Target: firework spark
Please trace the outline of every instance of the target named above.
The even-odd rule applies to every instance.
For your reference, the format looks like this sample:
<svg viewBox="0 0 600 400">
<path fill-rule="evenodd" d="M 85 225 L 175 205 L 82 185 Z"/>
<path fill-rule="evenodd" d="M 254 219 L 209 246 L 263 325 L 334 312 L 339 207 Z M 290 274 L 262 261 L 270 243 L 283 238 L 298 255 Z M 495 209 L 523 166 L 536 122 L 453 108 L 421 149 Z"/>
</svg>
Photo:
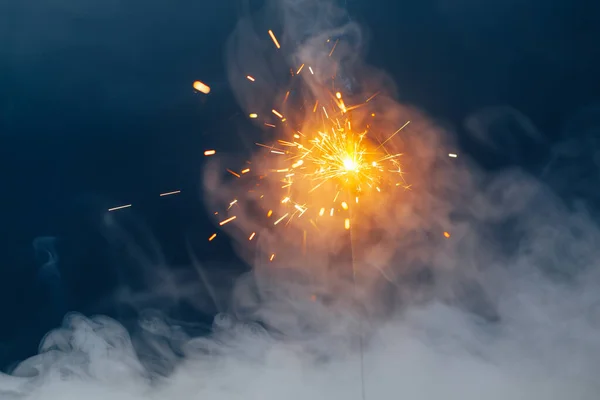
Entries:
<svg viewBox="0 0 600 400">
<path fill-rule="evenodd" d="M 209 94 L 211 89 L 210 88 L 209 86 L 204 83 L 200 81 L 195 81 L 193 84 L 194 89 L 200 92 L 205 94 Z"/>
<path fill-rule="evenodd" d="M 269 30 L 268 32 L 272 40 L 277 48 L 278 49 L 282 48 L 281 47 L 275 35 L 272 30 Z"/>
<path fill-rule="evenodd" d="M 175 190 L 177 191 L 173 191 L 162 193 L 158 196 L 163 197 L 173 195 L 181 193 L 181 191 L 179 190 Z"/>
<path fill-rule="evenodd" d="M 127 208 L 129 208 L 133 205 L 131 204 L 126 204 L 128 205 L 124 205 L 111 208 L 108 209 L 109 212 L 115 211 Z"/>
</svg>

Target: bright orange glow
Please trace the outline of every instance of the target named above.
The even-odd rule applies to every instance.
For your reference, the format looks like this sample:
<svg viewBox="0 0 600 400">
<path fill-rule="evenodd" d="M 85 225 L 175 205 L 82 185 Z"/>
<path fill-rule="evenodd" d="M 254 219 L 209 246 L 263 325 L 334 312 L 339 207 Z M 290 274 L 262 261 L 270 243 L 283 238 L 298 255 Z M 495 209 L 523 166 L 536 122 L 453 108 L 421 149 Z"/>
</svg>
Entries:
<svg viewBox="0 0 600 400">
<path fill-rule="evenodd" d="M 211 241 L 215 239 L 217 235 L 218 234 L 214 233 L 209 237 L 208 241 Z"/>
<path fill-rule="evenodd" d="M 448 232 L 444 232 L 443 234 L 445 238 L 450 238 L 451 236 L 452 235 Z"/>
<path fill-rule="evenodd" d="M 195 81 L 193 84 L 194 89 L 202 93 L 207 94 L 209 93 L 211 89 L 210 88 L 209 86 L 200 81 Z"/>
<path fill-rule="evenodd" d="M 342 162 L 345 170 L 351 172 L 356 172 L 358 168 L 358 166 L 356 162 L 349 156 L 345 157 Z"/>
<path fill-rule="evenodd" d="M 216 151 L 214 150 L 207 150 L 203 152 L 205 156 L 210 156 L 216 154 Z"/>
<path fill-rule="evenodd" d="M 280 156 L 284 160 L 279 168 L 272 170 L 271 173 L 281 174 L 281 188 L 284 192 L 279 200 L 284 207 L 273 225 L 278 225 L 287 219 L 286 225 L 293 219 L 299 218 L 305 214 L 311 215 L 311 210 L 316 210 L 314 216 L 323 217 L 326 209 L 330 209 L 329 214 L 332 218 L 337 207 L 330 203 L 340 204 L 344 211 L 350 210 L 350 204 L 359 204 L 359 197 L 370 192 L 380 193 L 390 187 L 406 187 L 399 159 L 402 154 L 389 152 L 385 147 L 386 143 L 403 129 L 408 123 L 404 125 L 381 142 L 372 141 L 369 137 L 368 125 L 360 131 L 353 129 L 350 112 L 340 108 L 342 94 L 336 91 L 334 104 L 339 108 L 328 110 L 326 106 L 322 106 L 323 114 L 310 129 L 311 124 L 304 125 L 303 132 L 295 131 L 290 132 L 290 139 L 278 139 L 272 145 L 258 144 L 273 155 Z M 282 115 L 277 110 L 273 109 L 274 115 Z M 333 193 L 333 197 L 328 197 L 325 193 Z M 273 211 L 271 209 L 266 216 L 270 217 Z M 349 220 L 344 222 L 344 226 L 350 224 Z M 323 190 L 323 194 L 316 193 Z"/>
<path fill-rule="evenodd" d="M 252 168 L 233 167 L 226 171 L 238 178 L 244 176 L 253 211 L 258 210 L 260 229 L 279 230 L 291 226 L 302 229 L 295 232 L 304 232 L 304 238 L 299 241 L 303 254 L 307 254 L 307 236 L 316 231 L 328 234 L 328 227 L 349 231 L 361 225 L 353 219 L 360 218 L 373 207 L 379 206 L 375 197 L 402 188 L 408 188 L 400 161 L 401 154 L 388 143 L 408 125 L 409 121 L 394 132 L 379 132 L 386 123 L 385 119 L 371 119 L 376 116 L 369 102 L 378 96 L 379 92 L 359 99 L 361 103 L 349 104 L 359 97 L 354 94 L 346 98 L 337 83 L 335 70 L 328 68 L 313 69 L 309 64 L 302 64 L 288 70 L 293 80 L 307 67 L 311 75 L 318 75 L 319 81 L 324 80 L 331 74 L 331 84 L 316 89 L 317 80 L 305 74 L 311 89 L 309 97 L 303 97 L 306 92 L 292 83 L 271 106 L 271 112 L 276 118 L 268 116 L 268 108 L 254 109 L 261 112 L 261 125 L 273 128 L 267 135 L 276 137 L 269 143 L 256 143 L 262 150 L 251 162 Z M 282 48 L 273 31 L 269 30 L 269 34 L 277 49 Z M 335 43 L 327 46 L 331 57 L 338 43 L 337 39 Z M 256 237 L 256 231 L 243 234 L 250 241 Z M 223 225 L 234 220 L 235 216 L 218 223 Z M 250 113 L 248 118 L 258 118 L 258 113 Z M 240 211 L 250 209 L 239 203 Z M 255 78 L 247 74 L 247 79 L 254 83 Z M 273 261 L 276 253 L 272 252 L 268 260 Z M 447 239 L 451 236 L 447 231 L 443 233 Z"/>
</svg>

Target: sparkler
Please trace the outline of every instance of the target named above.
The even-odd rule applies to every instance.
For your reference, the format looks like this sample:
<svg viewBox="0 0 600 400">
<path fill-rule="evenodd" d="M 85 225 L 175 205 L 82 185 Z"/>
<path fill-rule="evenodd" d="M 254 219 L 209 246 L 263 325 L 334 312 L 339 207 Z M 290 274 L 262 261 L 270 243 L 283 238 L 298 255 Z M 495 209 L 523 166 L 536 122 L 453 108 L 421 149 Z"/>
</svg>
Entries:
<svg viewBox="0 0 600 400">
<path fill-rule="evenodd" d="M 248 177 L 279 184 L 279 190 L 261 189 L 260 185 L 252 191 L 261 197 L 268 218 L 273 217 L 267 224 L 283 228 L 295 224 L 305 231 L 338 222 L 341 230 L 352 230 L 353 208 L 357 207 L 361 198 L 372 198 L 384 192 L 400 188 L 407 188 L 400 160 L 401 154 L 386 148 L 391 139 L 407 126 L 408 122 L 395 132 L 385 135 L 373 131 L 371 119 L 365 123 L 363 108 L 379 94 L 378 92 L 366 97 L 361 104 L 347 104 L 341 91 L 329 92 L 315 99 L 312 113 L 307 113 L 300 127 L 294 126 L 294 118 L 288 119 L 286 113 L 297 114 L 288 107 L 291 90 L 287 90 L 282 105 L 271 108 L 270 115 L 263 116 L 263 125 L 275 129 L 279 137 L 271 143 L 256 143 L 267 158 L 252 169 L 246 168 L 242 170 L 226 169 L 230 174 L 237 178 Z M 298 76 L 305 66 L 314 75 L 313 67 L 303 63 L 291 70 L 291 76 Z M 282 47 L 270 29 L 269 35 L 278 51 Z M 250 241 L 260 233 L 247 231 L 246 236 Z M 337 39 L 328 52 L 330 57 L 338 44 Z M 252 119 L 258 119 L 259 113 L 253 112 L 248 115 Z M 246 75 L 247 79 L 254 82 L 253 75 Z M 368 113 L 374 118 L 375 113 Z"/>
<path fill-rule="evenodd" d="M 282 102 L 268 109 L 251 110 L 248 117 L 255 120 L 261 116 L 261 123 L 266 127 L 272 128 L 277 136 L 271 143 L 256 143 L 260 150 L 257 161 L 252 163 L 252 169 L 225 169 L 228 173 L 236 178 L 248 179 L 253 184 L 248 196 L 257 202 L 264 211 L 255 215 L 272 228 L 279 229 L 294 226 L 302 232 L 301 248 L 306 256 L 307 233 L 322 227 L 332 227 L 349 235 L 353 281 L 356 286 L 356 269 L 354 257 L 353 219 L 360 215 L 353 210 L 365 202 L 373 204 L 376 197 L 393 190 L 408 188 L 400 161 L 402 154 L 390 148 L 391 140 L 409 124 L 409 121 L 395 131 L 382 134 L 373 127 L 375 113 L 365 111 L 379 92 L 366 95 L 359 104 L 346 104 L 342 91 L 335 91 L 335 76 L 331 89 L 311 87 L 315 97 L 308 103 L 301 98 L 298 105 L 294 89 L 287 90 Z M 228 218 L 221 221 L 218 225 L 235 224 L 246 214 L 238 214 L 241 206 L 237 195 L 223 211 Z M 320 79 L 316 65 L 300 63 L 289 70 L 292 78 L 299 76 L 306 67 L 308 74 L 303 74 L 308 80 Z M 361 360 L 362 397 L 365 398 L 364 388 L 363 347 L 361 335 L 360 349 Z M 261 235 L 253 226 L 253 230 L 243 233 L 249 242 Z M 282 49 L 273 31 L 269 29 L 268 33 L 277 51 Z M 274 262 L 278 253 L 275 249 L 268 249 L 266 256 L 270 262 Z M 339 39 L 331 44 L 326 54 L 331 57 L 338 45 Z M 244 74 L 248 81 L 255 82 L 254 76 Z M 295 117 L 302 112 L 306 116 L 300 121 Z"/>
<path fill-rule="evenodd" d="M 407 187 L 400 162 L 401 153 L 389 152 L 385 145 L 392 137 L 405 127 L 408 123 L 381 142 L 369 136 L 369 126 L 356 131 L 352 125 L 352 112 L 357 106 L 347 107 L 344 103 L 342 95 L 338 92 L 334 97 L 333 107 L 322 106 L 322 115 L 315 117 L 315 121 L 305 123 L 302 131 L 289 127 L 282 112 L 273 109 L 271 113 L 283 122 L 284 136 L 270 144 L 257 143 L 277 166 L 258 173 L 263 177 L 268 177 L 280 183 L 279 199 L 272 199 L 278 203 L 268 208 L 276 210 L 277 215 L 273 224 L 286 226 L 295 221 L 301 224 L 305 221 L 314 226 L 324 223 L 324 218 L 334 216 L 338 210 L 341 214 L 344 229 L 349 230 L 351 226 L 350 209 L 358 204 L 361 197 L 378 194 L 385 190 Z M 233 176 L 240 177 L 240 173 L 228 169 Z"/>
</svg>

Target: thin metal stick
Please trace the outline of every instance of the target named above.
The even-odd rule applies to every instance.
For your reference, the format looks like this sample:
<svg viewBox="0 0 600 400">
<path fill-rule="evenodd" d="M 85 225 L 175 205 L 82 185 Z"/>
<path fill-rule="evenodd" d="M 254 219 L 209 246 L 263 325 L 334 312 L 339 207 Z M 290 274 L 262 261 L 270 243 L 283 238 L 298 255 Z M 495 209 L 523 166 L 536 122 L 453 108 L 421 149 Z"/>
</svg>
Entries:
<svg viewBox="0 0 600 400">
<path fill-rule="evenodd" d="M 366 400 L 365 380 L 364 367 L 364 353 L 363 334 L 362 319 L 359 315 L 359 341 L 360 363 L 361 389 L 361 396 L 362 400 Z M 350 237 L 350 245 L 351 259 L 352 271 L 354 294 L 355 299 L 358 299 L 358 290 L 356 280 L 356 268 L 354 256 L 353 226 L 353 221 L 351 207 L 349 212 L 350 216 L 350 227 L 349 231 Z"/>
</svg>

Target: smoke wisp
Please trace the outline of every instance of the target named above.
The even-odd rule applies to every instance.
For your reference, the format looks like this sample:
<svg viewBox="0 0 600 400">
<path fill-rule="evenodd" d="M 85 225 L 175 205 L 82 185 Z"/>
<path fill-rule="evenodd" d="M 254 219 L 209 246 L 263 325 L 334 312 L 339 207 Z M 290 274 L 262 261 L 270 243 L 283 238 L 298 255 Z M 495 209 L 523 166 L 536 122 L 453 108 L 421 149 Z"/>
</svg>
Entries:
<svg viewBox="0 0 600 400">
<path fill-rule="evenodd" d="M 48 334 L 40 346 L 40 354 L 20 364 L 10 375 L 0 375 L 0 395 L 7 399 L 202 399 L 361 399 L 361 387 L 359 343 L 363 343 L 366 399 L 595 399 L 600 391 L 597 374 L 600 363 L 600 273 L 596 260 L 600 259 L 600 230 L 586 209 L 569 207 L 542 181 L 516 168 L 491 174 L 463 157 L 448 159 L 446 150 L 453 145 L 450 136 L 420 111 L 394 101 L 396 91 L 387 75 L 362 63 L 364 42 L 361 30 L 332 1 L 288 0 L 270 4 L 261 15 L 243 17 L 233 35 L 227 52 L 231 84 L 244 111 L 266 113 L 286 94 L 281 91 L 289 67 L 280 76 L 277 62 L 285 66 L 312 65 L 315 74 L 303 74 L 298 99 L 324 98 L 333 73 L 349 104 L 375 92 L 381 92 L 364 111 L 357 111 L 357 119 L 377 114 L 376 130 L 389 133 L 410 118 L 410 129 L 394 137 L 391 146 L 406 155 L 403 163 L 411 190 L 395 192 L 364 206 L 357 229 L 353 259 L 332 256 L 348 248 L 342 236 L 328 231 L 309 243 L 310 258 L 300 257 L 291 233 L 262 232 L 258 249 L 250 248 L 245 232 L 260 230 L 251 205 L 246 206 L 230 230 L 241 254 L 255 269 L 238 280 L 229 300 L 215 319 L 211 335 L 194 337 L 175 323 L 157 314 L 145 314 L 134 340 L 122 325 L 109 318 L 68 314 L 62 328 Z M 226 204 L 240 188 L 218 174 L 215 166 L 207 168 L 206 189 L 209 205 Z M 274 57 L 264 17 L 280 17 L 282 51 Z M 469 126 L 480 134 L 499 114 L 487 112 L 483 118 L 469 120 Z M 538 132 L 513 112 L 506 128 L 517 125 L 535 139 Z M 283 249 L 277 263 L 271 263 L 263 256 L 275 245 Z M 332 38 L 339 41 L 333 54 L 322 44 Z M 350 262 L 357 266 L 355 281 L 349 278 Z M 250 74 L 257 79 L 253 87 L 245 77 Z"/>
</svg>

